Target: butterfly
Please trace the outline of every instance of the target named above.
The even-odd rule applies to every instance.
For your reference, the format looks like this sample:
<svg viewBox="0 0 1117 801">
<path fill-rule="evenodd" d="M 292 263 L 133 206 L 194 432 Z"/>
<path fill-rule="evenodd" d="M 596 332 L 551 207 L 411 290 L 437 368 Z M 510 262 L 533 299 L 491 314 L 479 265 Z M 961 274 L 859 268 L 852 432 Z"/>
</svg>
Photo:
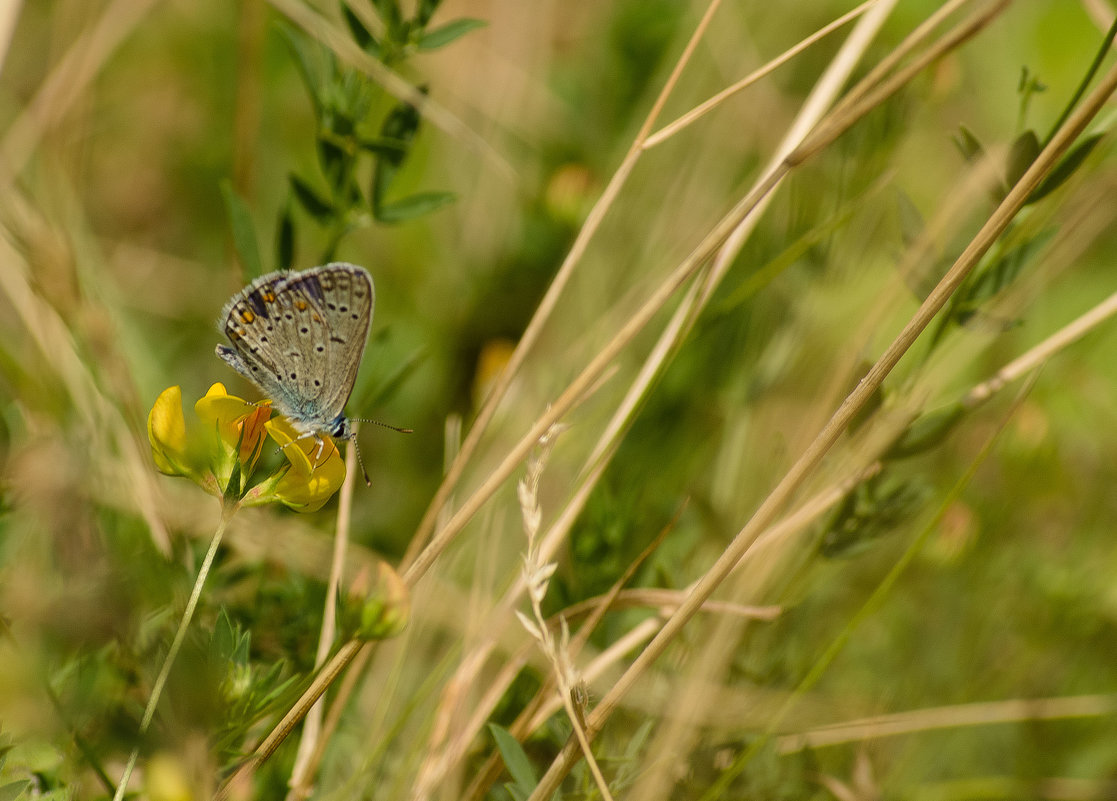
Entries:
<svg viewBox="0 0 1117 801">
<path fill-rule="evenodd" d="M 376 298 L 372 278 L 364 268 L 341 261 L 296 272 L 273 272 L 256 279 L 226 302 L 217 324 L 231 345 L 217 345 L 215 354 L 259 388 L 279 412 L 288 418 L 302 438 L 314 436 L 323 447 L 322 434 L 356 443 L 353 421 L 343 413 L 355 383 L 369 333 Z M 371 483 L 361 463 L 366 483 Z"/>
</svg>

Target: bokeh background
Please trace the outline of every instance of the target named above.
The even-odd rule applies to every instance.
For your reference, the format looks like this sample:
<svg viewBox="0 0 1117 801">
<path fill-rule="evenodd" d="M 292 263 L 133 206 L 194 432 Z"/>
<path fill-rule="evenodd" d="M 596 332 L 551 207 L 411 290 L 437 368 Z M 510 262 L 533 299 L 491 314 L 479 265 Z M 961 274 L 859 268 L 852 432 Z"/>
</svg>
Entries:
<svg viewBox="0 0 1117 801">
<path fill-rule="evenodd" d="M 335 258 L 367 266 L 376 283 L 378 307 L 349 413 L 415 429 L 407 436 L 365 425 L 359 439 L 373 486 L 355 490 L 351 558 L 400 564 L 448 463 L 707 7 L 679 0 L 616 0 L 588 3 L 444 0 L 430 27 L 469 17 L 486 23 L 437 49 L 405 48 L 390 67 L 442 112 L 423 117 L 390 189 L 392 198 L 445 191 L 454 201 L 397 223 L 357 214 L 339 237 L 292 199 L 291 174 L 326 193 L 316 137 L 322 129 L 290 38 L 328 66 L 318 29 L 353 38 L 338 3 L 189 0 L 12 0 L 1 14 L 8 38 L 0 70 L 0 622 L 0 798 L 105 798 L 133 745 L 142 751 L 134 793 L 201 799 L 291 702 L 313 668 L 337 501 L 308 516 L 275 507 L 242 511 L 234 520 L 152 732 L 138 738 L 138 720 L 220 509 L 192 483 L 155 473 L 146 436 L 146 415 L 162 389 L 180 384 L 188 404 L 216 381 L 250 400 L 260 395 L 214 356 L 216 316 L 229 296 L 253 277 L 232 227 L 225 186 L 247 209 L 265 271 L 279 267 L 285 213 L 297 269 Z M 758 555 L 718 593 L 723 601 L 770 610 L 762 620 L 710 613 L 697 616 L 601 735 L 598 754 L 616 797 L 727 798 L 1110 798 L 1117 790 L 1117 370 L 1115 326 L 1104 323 L 1045 363 L 1025 394 L 1016 381 L 815 519 Z M 1026 129 L 1044 139 L 1087 72 L 1115 12 L 1102 2 L 1014 2 L 788 177 L 684 340 L 642 400 L 619 448 L 559 547 L 545 608 L 551 614 L 606 591 L 636 564 L 627 586 L 680 591 L 704 574 L 921 301 L 910 267 L 913 232 L 942 220 L 915 266 L 920 274 L 944 271 L 995 206 L 958 145 L 963 125 L 999 165 Z M 317 798 L 462 798 L 495 746 L 475 717 L 508 727 L 551 669 L 500 599 L 518 579 L 525 547 L 516 470 L 412 590 L 409 628 L 361 665 L 325 750 L 314 791 Z M 757 178 L 847 33 L 841 29 L 642 156 L 585 252 L 455 488 L 451 511 L 480 486 L 529 427 Z M 797 497 L 800 504 L 877 460 L 869 432 L 888 430 L 891 412 L 947 406 L 1115 291 L 1112 143 L 1104 137 L 1060 188 L 1024 211 L 1015 241 L 1029 243 L 1008 279 L 964 318 L 924 336 L 887 382 L 875 417 L 849 435 Z M 852 8 L 852 3 L 722 3 L 659 118 L 664 125 Z M 539 500 L 548 527 L 579 487 L 595 444 L 679 300 L 673 297 L 570 414 L 543 466 Z M 246 713 L 212 644 L 223 615 L 252 639 L 241 665 L 271 704 Z M 638 600 L 603 617 L 576 663 L 585 664 L 672 604 Z M 860 78 L 941 4 L 898 2 L 853 71 Z M 571 730 L 561 712 L 531 732 L 520 755 L 540 776 Z M 360 129 L 373 137 L 400 100 L 343 59 L 341 68 L 370 98 Z M 292 770 L 293 743 L 270 760 L 244 797 L 279 797 Z M 637 643 L 589 681 L 591 707 L 640 648 Z M 505 774 L 477 797 L 523 798 L 523 779 Z M 584 770 L 566 781 L 564 798 L 600 797 Z M 393 2 L 353 3 L 364 19 L 384 21 Z M 833 744 L 802 737 L 836 723 L 850 726 Z M 157 768 L 184 782 L 184 796 L 163 795 Z M 356 180 L 366 189 L 375 178 L 366 158 Z M 1107 131 L 1112 108 L 1090 130 Z"/>
</svg>

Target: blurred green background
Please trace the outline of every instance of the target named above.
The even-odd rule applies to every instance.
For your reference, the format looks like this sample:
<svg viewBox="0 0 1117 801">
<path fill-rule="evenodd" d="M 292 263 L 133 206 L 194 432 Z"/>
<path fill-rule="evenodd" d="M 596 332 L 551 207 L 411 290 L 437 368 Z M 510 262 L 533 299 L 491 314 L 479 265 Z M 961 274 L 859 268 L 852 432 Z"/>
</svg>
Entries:
<svg viewBox="0 0 1117 801">
<path fill-rule="evenodd" d="M 265 271 L 280 267 L 283 215 L 294 233 L 291 265 L 301 270 L 332 258 L 363 264 L 376 280 L 377 313 L 349 413 L 415 429 L 409 437 L 365 425 L 360 442 L 373 487 L 357 489 L 351 538 L 360 553 L 399 563 L 456 446 L 455 419 L 469 424 L 675 64 L 706 5 L 665 0 L 564 3 L 444 1 L 430 27 L 465 18 L 486 23 L 437 49 L 404 48 L 389 65 L 446 113 L 420 122 L 387 194 L 453 193 L 453 202 L 395 223 L 362 209 L 339 235 L 292 197 L 292 174 L 326 196 L 314 105 L 291 44 L 293 36 L 328 74 L 331 62 L 295 11 L 309 8 L 335 32 L 353 37 L 336 2 L 35 0 L 10 6 L 11 36 L 0 74 L 0 278 L 0 621 L 0 737 L 7 737 L 0 798 L 106 797 L 130 748 L 166 754 L 197 789 L 265 733 L 293 690 L 252 720 L 234 704 L 210 639 L 222 611 L 250 638 L 254 682 L 275 665 L 297 685 L 312 670 L 336 501 L 310 516 L 269 508 L 238 514 L 152 734 L 138 742 L 138 719 L 219 510 L 196 486 L 154 473 L 145 434 L 146 415 L 162 389 L 179 384 L 188 405 L 216 381 L 254 401 L 259 393 L 214 357 L 215 320 L 227 298 L 252 277 L 233 234 L 223 184 L 248 210 Z M 736 603 L 779 606 L 770 623 L 699 616 L 656 668 L 666 685 L 644 688 L 599 741 L 618 798 L 654 763 L 652 743 L 699 685 L 712 709 L 677 753 L 663 797 L 786 798 L 1111 798 L 1117 791 L 1117 539 L 1117 334 L 1106 323 L 1047 362 L 1024 398 L 1015 383 L 911 458 L 894 460 L 840 505 L 739 572 L 719 595 Z M 548 613 L 606 591 L 665 526 L 670 531 L 630 584 L 681 590 L 704 573 L 920 303 L 901 266 L 913 228 L 947 215 L 920 267 L 944 271 L 994 208 L 988 196 L 965 188 L 974 170 L 954 143 L 963 125 L 998 159 L 1027 128 L 1044 138 L 1086 73 L 1114 12 L 1098 3 L 1017 1 L 790 176 L 651 393 L 557 555 Z M 595 236 L 458 486 L 454 506 L 487 477 L 510 447 L 752 183 L 844 38 L 843 29 L 644 155 Z M 485 691 L 485 674 L 462 690 L 447 681 L 480 640 L 501 641 L 487 666 L 494 673 L 528 638 L 493 610 L 520 570 L 524 541 L 513 481 L 502 488 L 414 590 L 408 633 L 378 650 L 328 747 L 316 793 L 326 798 L 411 798 L 442 726 L 463 722 Z M 880 412 L 947 405 L 1114 291 L 1113 146 L 1104 138 L 1063 186 L 1026 210 L 1015 236 L 1034 245 L 1003 288 L 933 344 L 927 334 L 887 381 Z M 851 8 L 850 3 L 723 3 L 659 120 L 667 123 Z M 549 525 L 575 488 L 587 456 L 675 305 L 671 303 L 620 357 L 568 423 L 545 467 L 540 502 Z M 793 737 L 827 724 L 912 711 L 911 731 L 799 750 Z M 900 2 L 862 58 L 855 78 L 893 50 L 939 3 Z M 359 130 L 373 137 L 401 102 L 352 67 L 338 67 L 369 99 Z M 851 435 L 797 499 L 857 473 L 869 451 Z M 459 798 L 493 744 L 482 733 L 431 798 Z M 649 604 L 607 615 L 590 640 L 594 655 L 658 610 Z M 491 717 L 507 726 L 548 669 L 535 657 Z M 561 714 L 534 734 L 525 751 L 540 774 L 570 731 Z M 285 747 L 259 775 L 258 798 L 282 793 L 294 751 Z M 775 713 L 839 636 L 845 645 L 787 716 Z M 377 167 L 367 157 L 354 177 L 367 207 Z M 906 568 L 866 616 L 858 612 L 900 563 Z M 995 435 L 991 451 L 956 497 L 950 494 Z M 979 704 L 1040 698 L 1006 713 Z M 351 4 L 380 21 L 391 3 Z M 616 667 L 590 686 L 600 696 L 617 677 Z M 598 797 L 572 779 L 565 797 Z M 157 798 L 149 769 L 135 791 Z M 722 661 L 703 662 L 711 643 L 725 650 Z M 516 797 L 497 782 L 487 798 Z M 1028 77 L 1044 90 L 1021 94 Z"/>
</svg>

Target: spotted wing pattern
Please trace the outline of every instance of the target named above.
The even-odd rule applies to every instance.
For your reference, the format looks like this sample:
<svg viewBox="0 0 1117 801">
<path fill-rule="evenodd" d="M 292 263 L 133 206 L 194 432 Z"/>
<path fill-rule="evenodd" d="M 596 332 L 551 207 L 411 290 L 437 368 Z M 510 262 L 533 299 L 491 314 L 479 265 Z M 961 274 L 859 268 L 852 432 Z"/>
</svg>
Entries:
<svg viewBox="0 0 1117 801">
<path fill-rule="evenodd" d="M 224 307 L 218 326 L 233 347 L 218 345 L 216 354 L 256 385 L 304 433 L 326 431 L 331 434 L 343 418 L 343 409 L 352 391 L 367 339 L 375 301 L 372 279 L 364 268 L 346 263 L 333 263 L 300 272 L 277 272 L 260 277 L 236 295 Z"/>
</svg>

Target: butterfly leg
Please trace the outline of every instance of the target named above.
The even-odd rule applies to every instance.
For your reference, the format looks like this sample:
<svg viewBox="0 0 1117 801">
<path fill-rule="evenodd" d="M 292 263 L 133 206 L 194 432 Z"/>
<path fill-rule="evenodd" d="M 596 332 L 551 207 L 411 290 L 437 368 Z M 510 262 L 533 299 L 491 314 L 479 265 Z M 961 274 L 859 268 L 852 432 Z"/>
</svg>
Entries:
<svg viewBox="0 0 1117 801">
<path fill-rule="evenodd" d="M 314 432 L 309 432 L 303 434 L 288 442 L 276 448 L 277 453 L 283 452 L 288 446 L 293 445 L 301 440 L 312 437 L 313 436 L 318 445 L 314 458 L 315 463 L 323 452 L 325 441 L 320 435 Z"/>
</svg>

